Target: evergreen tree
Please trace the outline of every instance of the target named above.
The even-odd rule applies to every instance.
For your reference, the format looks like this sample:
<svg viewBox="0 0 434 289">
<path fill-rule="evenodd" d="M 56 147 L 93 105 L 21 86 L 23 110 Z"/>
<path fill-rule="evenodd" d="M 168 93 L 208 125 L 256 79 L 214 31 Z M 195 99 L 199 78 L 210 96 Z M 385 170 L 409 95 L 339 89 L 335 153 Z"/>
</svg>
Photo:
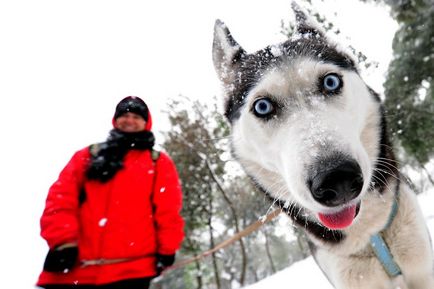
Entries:
<svg viewBox="0 0 434 289">
<path fill-rule="evenodd" d="M 388 119 L 396 140 L 399 140 L 408 156 L 412 157 L 421 165 L 425 164 L 433 156 L 434 150 L 434 97 L 433 86 L 434 64 L 434 2 L 430 0 L 402 0 L 398 1 L 384 0 L 391 7 L 392 15 L 398 22 L 400 26 L 394 37 L 393 44 L 394 58 L 390 64 L 385 84 L 386 104 Z"/>
<path fill-rule="evenodd" d="M 225 162 L 220 158 L 227 150 L 224 143 L 225 137 L 228 133 L 228 127 L 222 116 L 217 112 L 217 108 L 211 109 L 197 101 L 192 102 L 188 98 L 182 97 L 169 103 L 169 118 L 172 128 L 166 135 L 167 139 L 163 146 L 171 156 L 177 166 L 183 188 L 184 198 L 184 204 L 182 213 L 186 221 L 186 238 L 184 243 L 183 252 L 187 255 L 196 255 L 215 246 L 219 238 L 214 229 L 214 224 L 218 222 L 218 211 L 219 203 L 223 202 L 228 207 L 232 208 L 231 214 L 236 216 L 237 212 L 224 190 L 225 170 Z M 216 254 L 212 254 L 212 268 L 213 280 L 214 288 L 221 288 L 221 278 L 219 265 Z M 199 262 L 195 262 L 196 269 L 197 288 L 201 288 L 210 276 L 205 274 L 206 269 Z M 238 278 L 240 283 L 244 283 L 245 275 L 245 251 L 241 239 L 241 255 L 244 256 Z M 238 222 L 234 221 L 233 226 L 239 231 Z M 208 239 L 203 237 L 208 234 Z"/>
<path fill-rule="evenodd" d="M 207 167 L 207 161 L 212 163 L 217 174 L 222 174 L 224 163 L 219 159 L 222 151 L 219 147 L 207 145 L 213 138 L 208 130 L 211 125 L 207 122 L 211 120 L 201 115 L 208 110 L 197 102 L 191 103 L 186 97 L 179 100 L 173 100 L 169 105 L 169 120 L 171 124 L 171 130 L 165 134 L 166 138 L 163 146 L 176 164 L 182 186 L 184 199 L 182 214 L 185 220 L 185 230 L 186 234 L 181 253 L 186 256 L 193 256 L 209 249 L 209 241 L 203 237 L 209 232 L 212 244 L 212 229 L 210 230 L 211 223 L 215 211 L 212 205 L 215 198 L 215 187 Z M 203 288 L 211 272 L 199 262 L 195 262 L 187 272 L 187 279 L 196 285 L 188 288 Z M 214 268 L 215 282 L 218 286 L 219 280 L 219 270 Z"/>
</svg>

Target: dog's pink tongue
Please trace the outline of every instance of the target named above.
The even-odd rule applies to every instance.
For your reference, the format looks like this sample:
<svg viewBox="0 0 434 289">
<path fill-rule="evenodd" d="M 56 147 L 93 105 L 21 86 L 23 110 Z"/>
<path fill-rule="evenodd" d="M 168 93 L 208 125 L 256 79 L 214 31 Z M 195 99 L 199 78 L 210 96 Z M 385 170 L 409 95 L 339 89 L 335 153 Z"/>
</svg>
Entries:
<svg viewBox="0 0 434 289">
<path fill-rule="evenodd" d="M 351 225 L 355 217 L 356 213 L 356 205 L 353 205 L 353 206 L 345 208 L 343 210 L 333 214 L 325 214 L 319 213 L 319 219 L 323 225 L 330 229 L 343 229 Z"/>
</svg>

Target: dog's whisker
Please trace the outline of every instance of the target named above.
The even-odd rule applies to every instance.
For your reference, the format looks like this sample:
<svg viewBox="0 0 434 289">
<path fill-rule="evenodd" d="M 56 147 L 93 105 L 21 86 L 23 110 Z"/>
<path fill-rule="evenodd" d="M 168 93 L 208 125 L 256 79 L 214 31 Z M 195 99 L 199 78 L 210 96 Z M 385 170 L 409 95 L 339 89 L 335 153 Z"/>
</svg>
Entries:
<svg viewBox="0 0 434 289">
<path fill-rule="evenodd" d="M 375 162 L 375 166 L 376 164 L 378 168 L 379 167 L 389 169 L 394 169 L 398 171 L 398 168 L 394 165 L 386 161 L 380 160 L 378 160 Z"/>
<path fill-rule="evenodd" d="M 381 184 L 381 185 L 386 186 L 387 184 L 386 180 L 380 178 L 380 177 L 373 175 L 372 178 Z"/>
<path fill-rule="evenodd" d="M 375 168 L 374 171 L 380 172 L 390 176 L 391 177 L 399 181 L 400 181 L 400 180 L 399 176 L 397 176 L 391 172 L 378 168 Z"/>
<path fill-rule="evenodd" d="M 383 186 L 390 192 L 392 192 L 392 190 L 388 184 L 389 183 L 387 183 L 383 180 L 382 180 L 375 176 L 373 176 L 374 180 L 375 180 L 381 184 Z"/>
<path fill-rule="evenodd" d="M 400 164 L 399 161 L 394 160 L 389 158 L 381 157 L 377 157 L 376 161 L 380 161 L 378 160 L 384 161 L 390 164 Z"/>
<path fill-rule="evenodd" d="M 376 161 L 377 162 L 381 162 L 387 164 L 389 166 L 391 166 L 397 169 L 398 169 L 397 165 L 403 165 L 397 161 L 394 161 L 390 159 L 386 158 L 378 157 Z"/>
<path fill-rule="evenodd" d="M 396 163 L 401 165 L 403 163 L 401 162 L 400 161 L 389 158 L 382 157 L 378 156 L 377 159 L 382 160 L 388 161 L 392 163 Z M 385 145 L 383 146 L 387 146 L 391 148 L 393 148 L 387 145 Z"/>
</svg>

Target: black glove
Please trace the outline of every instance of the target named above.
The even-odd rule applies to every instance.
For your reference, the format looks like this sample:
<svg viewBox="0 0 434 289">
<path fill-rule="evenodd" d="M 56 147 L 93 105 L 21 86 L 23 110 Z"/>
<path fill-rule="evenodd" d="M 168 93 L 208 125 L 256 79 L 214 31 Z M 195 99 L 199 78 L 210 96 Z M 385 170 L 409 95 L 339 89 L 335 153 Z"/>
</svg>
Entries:
<svg viewBox="0 0 434 289">
<path fill-rule="evenodd" d="M 49 250 L 44 263 L 44 270 L 50 272 L 66 272 L 73 268 L 77 261 L 78 257 L 78 246 L 73 246 L 71 247 L 60 248 Z"/>
<path fill-rule="evenodd" d="M 157 254 L 156 257 L 156 267 L 157 275 L 160 275 L 162 271 L 166 270 L 165 269 L 173 264 L 175 260 L 175 254 L 171 255 L 167 255 Z"/>
</svg>

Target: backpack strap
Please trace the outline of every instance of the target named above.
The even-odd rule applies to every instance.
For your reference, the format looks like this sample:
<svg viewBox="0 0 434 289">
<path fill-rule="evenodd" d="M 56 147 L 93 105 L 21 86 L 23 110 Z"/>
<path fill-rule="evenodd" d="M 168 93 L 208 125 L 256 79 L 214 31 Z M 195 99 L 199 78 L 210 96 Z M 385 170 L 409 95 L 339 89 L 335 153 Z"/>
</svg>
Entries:
<svg viewBox="0 0 434 289">
<path fill-rule="evenodd" d="M 94 143 L 89 146 L 89 150 L 92 157 L 98 156 L 97 155 L 100 149 L 100 143 Z"/>
<path fill-rule="evenodd" d="M 160 155 L 160 151 L 154 150 L 151 151 L 151 156 L 152 160 L 154 163 L 155 164 L 158 159 Z"/>
<path fill-rule="evenodd" d="M 153 198 L 156 184 L 157 178 L 157 172 L 158 174 L 156 162 L 160 156 L 160 151 L 154 150 L 151 151 L 151 156 L 153 163 L 154 170 L 154 174 L 152 180 L 151 190 L 150 197 L 150 203 L 152 204 L 153 214 L 155 213 L 155 206 L 153 203 Z M 155 223 L 155 220 L 154 221 Z"/>
</svg>

